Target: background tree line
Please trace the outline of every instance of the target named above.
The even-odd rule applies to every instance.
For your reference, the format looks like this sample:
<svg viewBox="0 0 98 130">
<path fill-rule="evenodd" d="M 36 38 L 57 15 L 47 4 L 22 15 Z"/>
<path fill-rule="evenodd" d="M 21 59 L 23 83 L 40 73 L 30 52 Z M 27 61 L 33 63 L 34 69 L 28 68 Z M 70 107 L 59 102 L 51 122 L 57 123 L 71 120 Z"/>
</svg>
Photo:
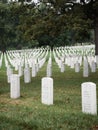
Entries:
<svg viewBox="0 0 98 130">
<path fill-rule="evenodd" d="M 57 46 L 73 45 L 77 43 L 81 43 L 88 42 L 93 43 L 94 41 L 94 33 L 93 35 L 94 29 L 95 20 L 94 15 L 96 12 L 96 17 L 97 15 L 97 6 L 98 2 L 92 0 L 85 4 L 83 0 L 79 3 L 77 3 L 73 0 L 69 2 L 68 0 L 40 0 L 39 3 L 35 4 L 36 3 L 28 4 L 24 4 L 24 0 L 20 0 L 20 4 L 19 2 L 11 2 L 9 5 L 6 1 L 0 2 L 0 50 L 3 51 L 10 49 L 20 49 L 24 47 L 29 47 L 27 48 L 35 47 L 46 46 L 48 45 L 52 47 Z"/>
</svg>

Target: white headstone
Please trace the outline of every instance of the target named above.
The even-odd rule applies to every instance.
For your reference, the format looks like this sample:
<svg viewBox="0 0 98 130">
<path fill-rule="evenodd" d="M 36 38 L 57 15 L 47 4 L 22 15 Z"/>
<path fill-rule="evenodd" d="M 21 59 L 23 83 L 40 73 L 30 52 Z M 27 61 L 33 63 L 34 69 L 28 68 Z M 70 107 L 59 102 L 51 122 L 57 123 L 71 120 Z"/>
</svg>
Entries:
<svg viewBox="0 0 98 130">
<path fill-rule="evenodd" d="M 48 77 L 44 77 L 43 79 L 42 77 L 42 82 L 41 86 L 42 84 L 41 89 L 41 99 L 42 103 L 48 105 L 52 105 L 53 103 L 53 79 Z"/>
<path fill-rule="evenodd" d="M 92 60 L 91 67 L 91 72 L 96 72 L 96 63 L 93 61 Z"/>
<path fill-rule="evenodd" d="M 88 77 L 89 73 L 88 62 L 86 57 L 84 57 L 83 68 L 83 77 Z"/>
<path fill-rule="evenodd" d="M 49 64 L 47 66 L 47 77 L 51 77 L 52 75 L 52 66 L 53 65 Z"/>
<path fill-rule="evenodd" d="M 73 68 L 74 68 L 74 58 L 72 56 L 70 60 L 72 61 L 70 61 L 71 63 L 70 67 Z"/>
<path fill-rule="evenodd" d="M 91 114 L 96 115 L 97 113 L 97 108 L 96 93 L 96 84 L 91 82 L 84 82 L 86 83 L 82 83 L 81 87 L 82 101 L 82 112 L 89 114 Z"/>
<path fill-rule="evenodd" d="M 37 75 L 36 64 L 34 62 L 32 65 L 32 77 L 35 77 Z"/>
<path fill-rule="evenodd" d="M 20 76 L 24 75 L 23 74 L 23 68 L 20 64 L 18 70 L 19 77 Z"/>
<path fill-rule="evenodd" d="M 65 70 L 65 65 L 63 61 L 61 61 L 61 72 L 64 72 Z"/>
<path fill-rule="evenodd" d="M 11 76 L 13 73 L 13 69 L 12 68 L 8 68 L 7 80 L 9 84 L 11 80 Z"/>
<path fill-rule="evenodd" d="M 97 66 L 98 68 L 98 55 L 95 56 Z"/>
<path fill-rule="evenodd" d="M 40 64 L 36 63 L 36 70 L 38 73 L 39 69 L 39 65 Z"/>
<path fill-rule="evenodd" d="M 24 69 L 24 81 L 25 83 L 29 83 L 31 80 L 30 71 L 29 67 L 25 68 Z"/>
<path fill-rule="evenodd" d="M 10 87 L 10 96 L 11 98 L 15 98 L 15 99 L 20 97 L 20 78 L 18 74 L 12 74 L 11 76 L 11 80 L 10 84 L 11 82 Z"/>
</svg>

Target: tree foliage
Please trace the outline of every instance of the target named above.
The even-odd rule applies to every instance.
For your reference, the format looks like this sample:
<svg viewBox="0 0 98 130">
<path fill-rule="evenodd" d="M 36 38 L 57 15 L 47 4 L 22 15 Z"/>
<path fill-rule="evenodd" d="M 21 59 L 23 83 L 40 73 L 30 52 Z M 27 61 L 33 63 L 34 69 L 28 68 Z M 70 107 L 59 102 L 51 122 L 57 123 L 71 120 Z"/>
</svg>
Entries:
<svg viewBox="0 0 98 130">
<path fill-rule="evenodd" d="M 81 43 L 85 41 L 91 42 L 92 41 L 91 34 L 91 30 L 95 28 L 96 28 L 98 19 L 97 20 L 98 12 L 98 3 L 97 1 L 89 0 L 87 3 L 83 0 L 79 3 L 78 3 L 74 0 L 40 0 L 38 4 L 33 3 L 29 4 L 24 4 L 24 0 L 20 0 L 21 4 L 17 3 L 18 2 L 13 2 L 9 4 L 5 4 L 1 3 L 0 6 L 0 40 L 1 38 L 0 45 L 0 49 L 4 48 L 6 49 L 16 47 L 14 48 L 19 48 L 19 49 L 24 46 L 32 47 L 37 46 L 43 46 L 50 45 L 51 47 L 56 46 L 58 46 L 63 45 L 61 46 L 76 44 L 74 43 L 79 42 Z"/>
</svg>

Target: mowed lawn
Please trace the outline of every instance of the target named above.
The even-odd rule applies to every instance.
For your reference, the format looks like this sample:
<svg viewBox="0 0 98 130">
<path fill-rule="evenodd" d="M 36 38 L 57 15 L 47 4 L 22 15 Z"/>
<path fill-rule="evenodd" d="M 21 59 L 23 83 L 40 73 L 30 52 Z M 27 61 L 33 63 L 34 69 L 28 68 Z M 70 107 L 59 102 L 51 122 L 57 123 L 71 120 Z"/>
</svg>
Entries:
<svg viewBox="0 0 98 130">
<path fill-rule="evenodd" d="M 0 130 L 97 130 L 98 124 L 98 116 L 94 115 L 91 115 L 82 113 L 81 98 L 81 84 L 84 82 L 92 82 L 96 83 L 97 91 L 98 94 L 98 68 L 96 73 L 91 73 L 90 71 L 90 74 L 88 78 L 83 78 L 83 73 L 82 66 L 80 72 L 81 73 L 75 73 L 74 69 L 72 69 L 67 66 L 65 66 L 65 72 L 61 74 L 60 70 L 57 65 L 54 61 L 54 59 L 53 58 L 52 69 L 52 76 L 54 83 L 54 91 L 53 89 L 54 97 L 53 105 L 46 105 L 41 103 L 41 79 L 46 76 L 46 69 L 47 63 L 45 63 L 43 67 L 38 72 L 36 77 L 32 78 L 30 83 L 26 84 L 24 82 L 23 75 L 20 80 L 22 82 L 20 83 L 21 89 L 21 97 L 17 99 L 11 99 L 10 96 L 10 85 L 7 81 L 6 70 L 4 66 L 0 69 Z M 98 95 L 97 93 L 97 97 L 98 99 Z M 97 103 L 98 105 L 98 100 Z"/>
</svg>

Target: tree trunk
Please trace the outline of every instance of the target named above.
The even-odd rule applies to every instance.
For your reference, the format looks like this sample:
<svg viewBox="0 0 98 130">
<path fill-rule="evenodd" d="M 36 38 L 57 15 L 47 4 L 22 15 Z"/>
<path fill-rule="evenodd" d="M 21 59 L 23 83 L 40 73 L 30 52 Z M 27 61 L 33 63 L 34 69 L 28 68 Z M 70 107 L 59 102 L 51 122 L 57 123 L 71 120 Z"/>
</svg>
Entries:
<svg viewBox="0 0 98 130">
<path fill-rule="evenodd" d="M 98 17 L 96 17 L 95 22 L 95 55 L 98 55 Z"/>
</svg>

